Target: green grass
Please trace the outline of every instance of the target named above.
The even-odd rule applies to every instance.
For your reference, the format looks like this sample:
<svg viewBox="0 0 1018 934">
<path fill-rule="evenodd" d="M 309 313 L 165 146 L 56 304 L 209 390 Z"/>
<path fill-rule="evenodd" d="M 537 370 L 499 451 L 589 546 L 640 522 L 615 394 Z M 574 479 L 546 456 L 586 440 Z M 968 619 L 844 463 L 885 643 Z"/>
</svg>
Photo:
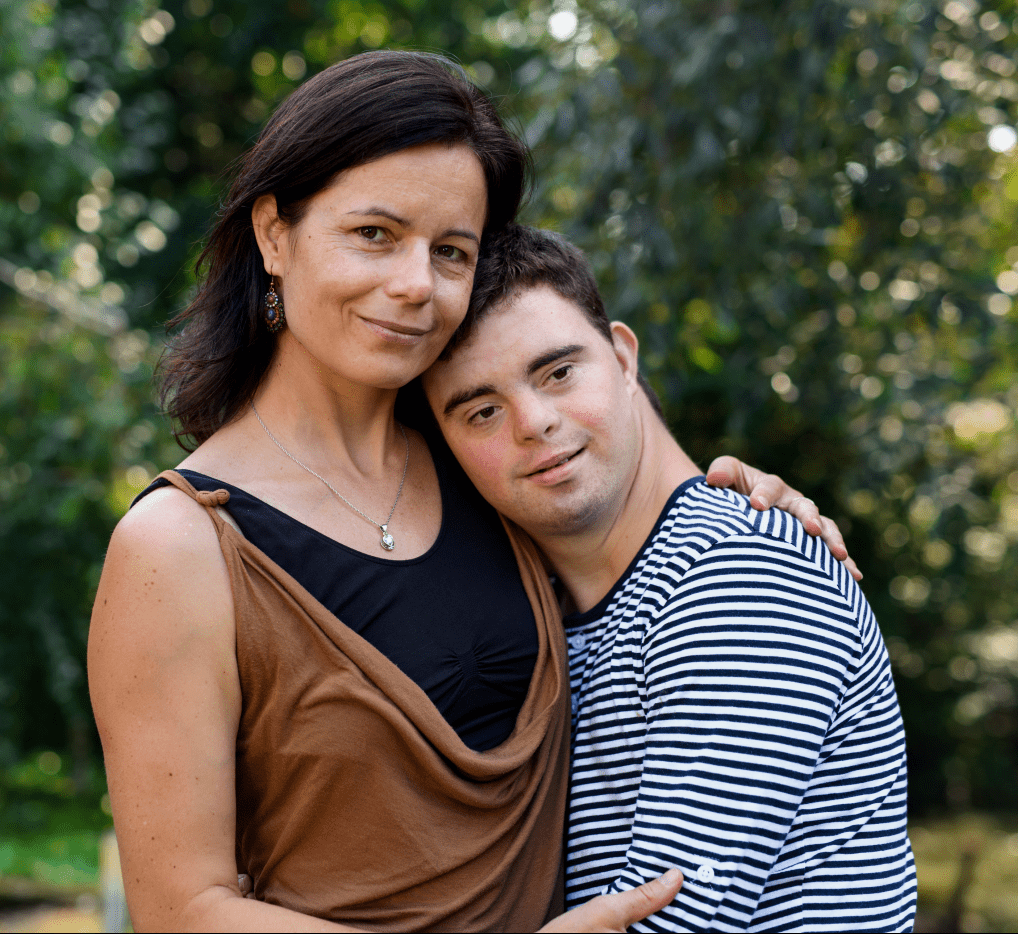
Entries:
<svg viewBox="0 0 1018 934">
<path fill-rule="evenodd" d="M 0 772 L 0 899 L 41 898 L 71 898 L 83 893 L 97 891 L 99 883 L 98 847 L 101 834 L 111 826 L 103 776 L 97 771 L 87 775 L 76 786 L 65 765 L 55 753 L 45 752 Z"/>
<path fill-rule="evenodd" d="M 1018 817 L 1006 818 L 975 814 L 965 814 L 952 817 L 910 822 L 910 834 L 918 872 L 920 921 L 916 930 L 933 930 L 945 915 L 958 884 L 965 853 L 969 854 L 972 861 L 971 881 L 964 893 L 960 931 L 1018 932 Z"/>
</svg>

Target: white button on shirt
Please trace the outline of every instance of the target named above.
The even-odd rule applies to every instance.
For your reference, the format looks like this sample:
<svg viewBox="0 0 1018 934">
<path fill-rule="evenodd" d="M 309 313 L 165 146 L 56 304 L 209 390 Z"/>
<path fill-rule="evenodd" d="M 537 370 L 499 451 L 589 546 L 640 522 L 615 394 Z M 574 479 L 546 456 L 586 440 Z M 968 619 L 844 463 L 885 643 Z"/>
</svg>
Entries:
<svg viewBox="0 0 1018 934">
<path fill-rule="evenodd" d="M 701 865 L 697 870 L 696 876 L 699 882 L 706 884 L 710 883 L 714 877 L 714 871 L 712 867 L 708 865 Z"/>
<path fill-rule="evenodd" d="M 577 634 L 570 637 L 568 641 L 571 647 L 574 651 L 582 650 L 586 644 L 586 636 L 583 634 Z"/>
</svg>

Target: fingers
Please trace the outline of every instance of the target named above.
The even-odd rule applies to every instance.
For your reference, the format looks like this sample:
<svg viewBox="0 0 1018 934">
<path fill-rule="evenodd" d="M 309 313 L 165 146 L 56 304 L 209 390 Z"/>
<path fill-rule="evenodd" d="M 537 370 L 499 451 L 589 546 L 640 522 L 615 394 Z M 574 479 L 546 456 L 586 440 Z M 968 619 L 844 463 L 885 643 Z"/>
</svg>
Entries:
<svg viewBox="0 0 1018 934">
<path fill-rule="evenodd" d="M 756 470 L 757 476 L 751 490 L 748 494 L 751 506 L 756 509 L 763 511 L 776 506 L 784 508 L 780 502 L 785 495 L 790 498 L 801 497 L 798 492 L 787 486 L 781 478 L 773 474 L 764 474 Z"/>
<path fill-rule="evenodd" d="M 842 562 L 856 581 L 862 580 L 863 576 L 857 565 L 849 555 L 839 528 L 832 520 L 825 516 L 821 516 L 822 529 L 820 534 L 834 557 Z"/>
<path fill-rule="evenodd" d="M 625 892 L 595 897 L 582 905 L 548 922 L 540 931 L 549 934 L 553 932 L 618 932 L 622 934 L 632 925 L 668 905 L 675 897 L 682 884 L 683 879 L 680 871 L 674 868 L 657 879 Z"/>
<path fill-rule="evenodd" d="M 821 535 L 834 557 L 839 560 L 843 560 L 849 556 L 842 536 L 836 524 L 830 519 L 826 517 L 821 517 L 822 526 Z"/>
<path fill-rule="evenodd" d="M 626 900 L 619 907 L 622 913 L 620 930 L 625 930 L 632 925 L 667 906 L 675 897 L 682 885 L 683 879 L 681 872 L 677 869 L 671 869 L 665 874 L 630 891 L 621 893 L 615 897 Z"/>
<path fill-rule="evenodd" d="M 851 557 L 846 557 L 843 562 L 846 568 L 857 582 L 863 580 L 863 574 Z"/>
<path fill-rule="evenodd" d="M 752 507 L 762 511 L 775 507 L 785 510 L 800 520 L 808 534 L 822 537 L 834 557 L 843 562 L 855 580 L 861 580 L 863 575 L 854 561 L 848 554 L 841 532 L 832 520 L 821 515 L 817 506 L 812 500 L 790 487 L 778 476 L 764 473 L 729 455 L 724 455 L 717 458 L 711 463 L 706 478 L 708 484 L 717 487 L 732 487 L 738 492 L 749 496 Z"/>
<path fill-rule="evenodd" d="M 862 580 L 863 575 L 854 561 L 849 555 L 842 535 L 836 523 L 826 516 L 820 516 L 814 504 L 811 509 L 816 512 L 817 521 L 816 528 L 812 527 L 803 517 L 800 511 L 796 507 L 791 507 L 787 510 L 797 516 L 803 524 L 808 533 L 815 536 L 819 535 L 827 545 L 833 556 L 844 564 L 846 568 L 856 581 Z"/>
<path fill-rule="evenodd" d="M 730 455 L 722 455 L 713 460 L 706 475 L 706 482 L 712 486 L 725 488 L 735 484 L 739 473 L 739 467 L 743 463 Z"/>
<path fill-rule="evenodd" d="M 712 462 L 706 476 L 707 484 L 719 487 L 733 487 L 737 493 L 749 496 L 751 505 L 758 510 L 766 510 L 775 504 L 783 491 L 789 489 L 780 478 L 765 473 L 732 456 L 725 455 L 717 458 Z"/>
<path fill-rule="evenodd" d="M 842 535 L 836 523 L 828 517 L 820 515 L 814 502 L 805 497 L 797 495 L 796 499 L 786 504 L 778 504 L 801 521 L 808 534 L 822 537 L 834 557 L 845 564 L 846 568 L 856 581 L 861 581 L 863 576 L 857 565 L 849 555 Z"/>
<path fill-rule="evenodd" d="M 813 536 L 824 535 L 825 526 L 823 524 L 823 520 L 814 501 L 789 488 L 788 497 L 783 497 L 783 501 L 778 503 L 778 507 L 788 512 L 797 518 L 803 525 L 808 534 Z M 837 533 L 837 526 L 833 526 L 839 540 L 841 535 Z M 825 535 L 824 537 L 830 547 L 830 542 Z M 830 520 L 826 520 L 829 524 L 833 525 Z"/>
</svg>

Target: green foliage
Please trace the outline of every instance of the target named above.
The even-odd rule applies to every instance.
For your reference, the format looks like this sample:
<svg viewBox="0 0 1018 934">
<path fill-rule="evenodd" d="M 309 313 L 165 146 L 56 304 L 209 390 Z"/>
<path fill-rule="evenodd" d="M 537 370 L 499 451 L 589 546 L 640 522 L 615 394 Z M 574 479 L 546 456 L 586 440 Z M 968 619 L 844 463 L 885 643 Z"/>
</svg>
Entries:
<svg viewBox="0 0 1018 934">
<path fill-rule="evenodd" d="M 67 768 L 56 753 L 48 751 L 0 773 L 0 877 L 16 876 L 32 880 L 36 894 L 72 890 L 93 891 L 98 885 L 98 845 L 100 834 L 111 825 L 108 800 L 104 795 L 104 782 L 98 769 L 91 770 L 83 788 L 67 772 Z M 0 889 L 0 898 L 7 894 Z"/>
<path fill-rule="evenodd" d="M 0 687 L 7 760 L 41 748 L 75 749 L 84 762 L 89 739 L 82 663 L 89 605 L 111 525 L 151 474 L 175 460 L 148 385 L 162 324 L 187 298 L 198 243 L 223 189 L 227 171 L 273 108 L 305 75 L 366 47 L 440 48 L 454 55 L 513 110 L 537 154 L 538 185 L 528 219 L 558 227 L 590 251 L 612 312 L 638 330 L 646 369 L 679 438 L 699 461 L 732 452 L 798 483 L 844 529 L 889 643 L 908 729 L 914 805 L 1015 807 L 1015 678 L 1018 671 L 1018 444 L 1015 434 L 1018 252 L 1013 232 L 1018 194 L 1013 131 L 1018 90 L 1015 6 L 1008 0 L 761 2 L 757 0 L 532 0 L 508 6 L 494 0 L 288 0 L 286 4 L 144 0 L 14 0 L 0 8 L 0 111 L 5 159 L 0 161 L 0 279 L 12 287 L 0 294 L 0 571 L 4 594 Z"/>
<path fill-rule="evenodd" d="M 599 26 L 618 44 L 609 63 L 569 67 L 553 60 L 523 73 L 525 98 L 541 105 L 527 127 L 542 167 L 541 221 L 557 223 L 590 251 L 615 313 L 632 321 L 642 339 L 644 362 L 680 439 L 702 460 L 731 451 L 799 482 L 846 531 L 894 656 L 909 732 L 915 804 L 979 801 L 1015 807 L 1013 775 L 1014 683 L 1018 653 L 1015 598 L 1018 468 L 1015 314 L 1012 310 L 1016 175 L 1014 155 L 989 149 L 989 129 L 1008 135 L 1018 97 L 1010 4 L 689 3 L 676 6 L 636 0 L 618 8 L 592 7 L 579 15 L 571 57 L 600 57 Z"/>
</svg>

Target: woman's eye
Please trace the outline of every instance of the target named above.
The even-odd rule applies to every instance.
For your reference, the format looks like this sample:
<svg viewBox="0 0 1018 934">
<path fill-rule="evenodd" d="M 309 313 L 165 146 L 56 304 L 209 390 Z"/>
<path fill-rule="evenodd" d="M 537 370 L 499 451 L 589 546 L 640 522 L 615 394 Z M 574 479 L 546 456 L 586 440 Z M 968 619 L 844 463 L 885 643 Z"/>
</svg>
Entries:
<svg viewBox="0 0 1018 934">
<path fill-rule="evenodd" d="M 437 254 L 445 258 L 460 261 L 466 258 L 465 252 L 461 249 L 451 245 L 442 245 L 435 250 Z"/>
<path fill-rule="evenodd" d="M 384 239 L 384 233 L 381 228 L 372 226 L 360 227 L 359 232 L 363 238 L 372 242 L 382 242 Z"/>
</svg>

